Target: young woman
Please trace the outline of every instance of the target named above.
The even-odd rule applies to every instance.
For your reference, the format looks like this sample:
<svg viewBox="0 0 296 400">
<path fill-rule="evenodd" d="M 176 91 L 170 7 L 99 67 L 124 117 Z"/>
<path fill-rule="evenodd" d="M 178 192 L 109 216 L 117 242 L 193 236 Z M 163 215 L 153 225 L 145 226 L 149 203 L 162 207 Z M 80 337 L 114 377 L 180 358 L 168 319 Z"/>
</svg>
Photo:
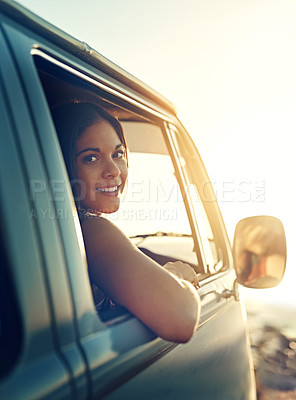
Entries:
<svg viewBox="0 0 296 400">
<path fill-rule="evenodd" d="M 169 341 L 184 342 L 189 340 L 197 327 L 200 311 L 200 303 L 196 288 L 198 283 L 195 271 L 188 265 L 182 262 L 168 263 L 163 267 L 145 255 L 113 224 L 100 214 L 105 213 L 112 213 L 118 210 L 121 196 L 126 184 L 128 173 L 127 146 L 121 126 L 117 119 L 95 105 L 76 101 L 56 108 L 53 113 L 54 120 L 60 139 L 62 148 L 81 222 L 87 256 L 90 280 L 97 287 L 96 296 L 99 304 L 113 302 L 126 308 L 159 336 Z"/>
</svg>

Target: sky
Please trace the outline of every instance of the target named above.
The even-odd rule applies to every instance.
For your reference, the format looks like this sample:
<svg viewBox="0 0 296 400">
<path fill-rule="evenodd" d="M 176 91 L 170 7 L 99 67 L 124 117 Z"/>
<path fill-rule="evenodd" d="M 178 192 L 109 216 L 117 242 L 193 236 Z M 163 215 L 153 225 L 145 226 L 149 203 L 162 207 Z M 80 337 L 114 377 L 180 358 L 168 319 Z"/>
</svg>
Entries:
<svg viewBox="0 0 296 400">
<path fill-rule="evenodd" d="M 19 0 L 18 2 L 73 36 L 88 43 L 93 48 L 167 97 L 177 105 L 179 116 L 196 143 L 212 181 L 231 241 L 237 220 L 252 215 L 273 215 L 281 219 L 285 227 L 288 246 L 288 260 L 286 277 L 279 287 L 257 295 L 268 297 L 272 300 L 296 303 L 293 284 L 296 279 L 296 267 L 295 228 L 296 224 L 294 175 L 296 170 L 296 50 L 296 0 L 152 0 L 148 1 L 140 0 L 83 0 Z"/>
</svg>

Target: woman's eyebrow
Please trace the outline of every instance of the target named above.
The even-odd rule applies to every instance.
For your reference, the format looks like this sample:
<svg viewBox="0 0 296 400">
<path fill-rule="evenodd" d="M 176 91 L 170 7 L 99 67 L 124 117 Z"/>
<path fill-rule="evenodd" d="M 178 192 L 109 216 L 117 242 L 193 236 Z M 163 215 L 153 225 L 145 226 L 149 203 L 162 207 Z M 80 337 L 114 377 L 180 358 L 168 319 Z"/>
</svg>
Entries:
<svg viewBox="0 0 296 400">
<path fill-rule="evenodd" d="M 93 148 L 89 147 L 91 148 L 86 148 L 77 153 L 76 156 L 77 157 L 81 154 L 88 151 L 100 152 L 100 149 L 98 148 Z"/>
<path fill-rule="evenodd" d="M 86 148 L 80 151 L 76 154 L 76 158 L 77 157 L 81 154 L 88 151 L 100 152 L 100 148 L 96 148 L 88 147 L 90 148 Z M 119 147 L 120 148 L 125 146 L 121 143 L 117 145 L 116 145 L 115 149 L 116 151 Z"/>
</svg>

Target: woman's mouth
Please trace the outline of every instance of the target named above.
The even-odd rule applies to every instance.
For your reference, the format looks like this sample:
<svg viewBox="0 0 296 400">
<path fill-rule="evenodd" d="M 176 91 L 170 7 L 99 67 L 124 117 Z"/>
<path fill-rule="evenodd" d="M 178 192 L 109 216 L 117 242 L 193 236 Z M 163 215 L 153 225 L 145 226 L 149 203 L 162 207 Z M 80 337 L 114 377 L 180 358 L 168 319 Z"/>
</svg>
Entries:
<svg viewBox="0 0 296 400">
<path fill-rule="evenodd" d="M 120 184 L 119 186 L 101 187 L 95 188 L 95 191 L 107 196 L 114 196 L 114 197 L 118 195 Z"/>
</svg>

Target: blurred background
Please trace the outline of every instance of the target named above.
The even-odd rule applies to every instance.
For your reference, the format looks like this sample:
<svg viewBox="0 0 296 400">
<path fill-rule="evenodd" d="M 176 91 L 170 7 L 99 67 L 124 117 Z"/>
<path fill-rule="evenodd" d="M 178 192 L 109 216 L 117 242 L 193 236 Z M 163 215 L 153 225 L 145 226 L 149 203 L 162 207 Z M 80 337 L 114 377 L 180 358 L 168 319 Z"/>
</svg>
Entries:
<svg viewBox="0 0 296 400">
<path fill-rule="evenodd" d="M 148 2 L 143 0 L 53 0 L 49 1 L 31 0 L 19 0 L 18 2 L 73 36 L 85 42 L 102 54 L 163 94 L 176 104 L 180 118 L 195 141 L 205 163 L 216 193 L 231 241 L 238 219 L 253 215 L 273 215 L 281 219 L 286 230 L 288 253 L 286 276 L 277 288 L 267 290 L 243 289 L 241 294 L 245 299 L 249 316 L 254 351 L 272 353 L 275 348 L 292 359 L 292 370 L 296 381 L 296 357 L 287 354 L 296 336 L 296 296 L 294 287 L 296 279 L 295 187 L 296 155 L 296 4 L 295 0 L 152 0 Z M 265 342 L 261 335 L 274 341 L 269 350 L 258 348 Z M 280 339 L 282 335 L 288 339 L 287 350 Z M 275 363 L 274 370 L 280 375 L 283 371 Z"/>
</svg>

